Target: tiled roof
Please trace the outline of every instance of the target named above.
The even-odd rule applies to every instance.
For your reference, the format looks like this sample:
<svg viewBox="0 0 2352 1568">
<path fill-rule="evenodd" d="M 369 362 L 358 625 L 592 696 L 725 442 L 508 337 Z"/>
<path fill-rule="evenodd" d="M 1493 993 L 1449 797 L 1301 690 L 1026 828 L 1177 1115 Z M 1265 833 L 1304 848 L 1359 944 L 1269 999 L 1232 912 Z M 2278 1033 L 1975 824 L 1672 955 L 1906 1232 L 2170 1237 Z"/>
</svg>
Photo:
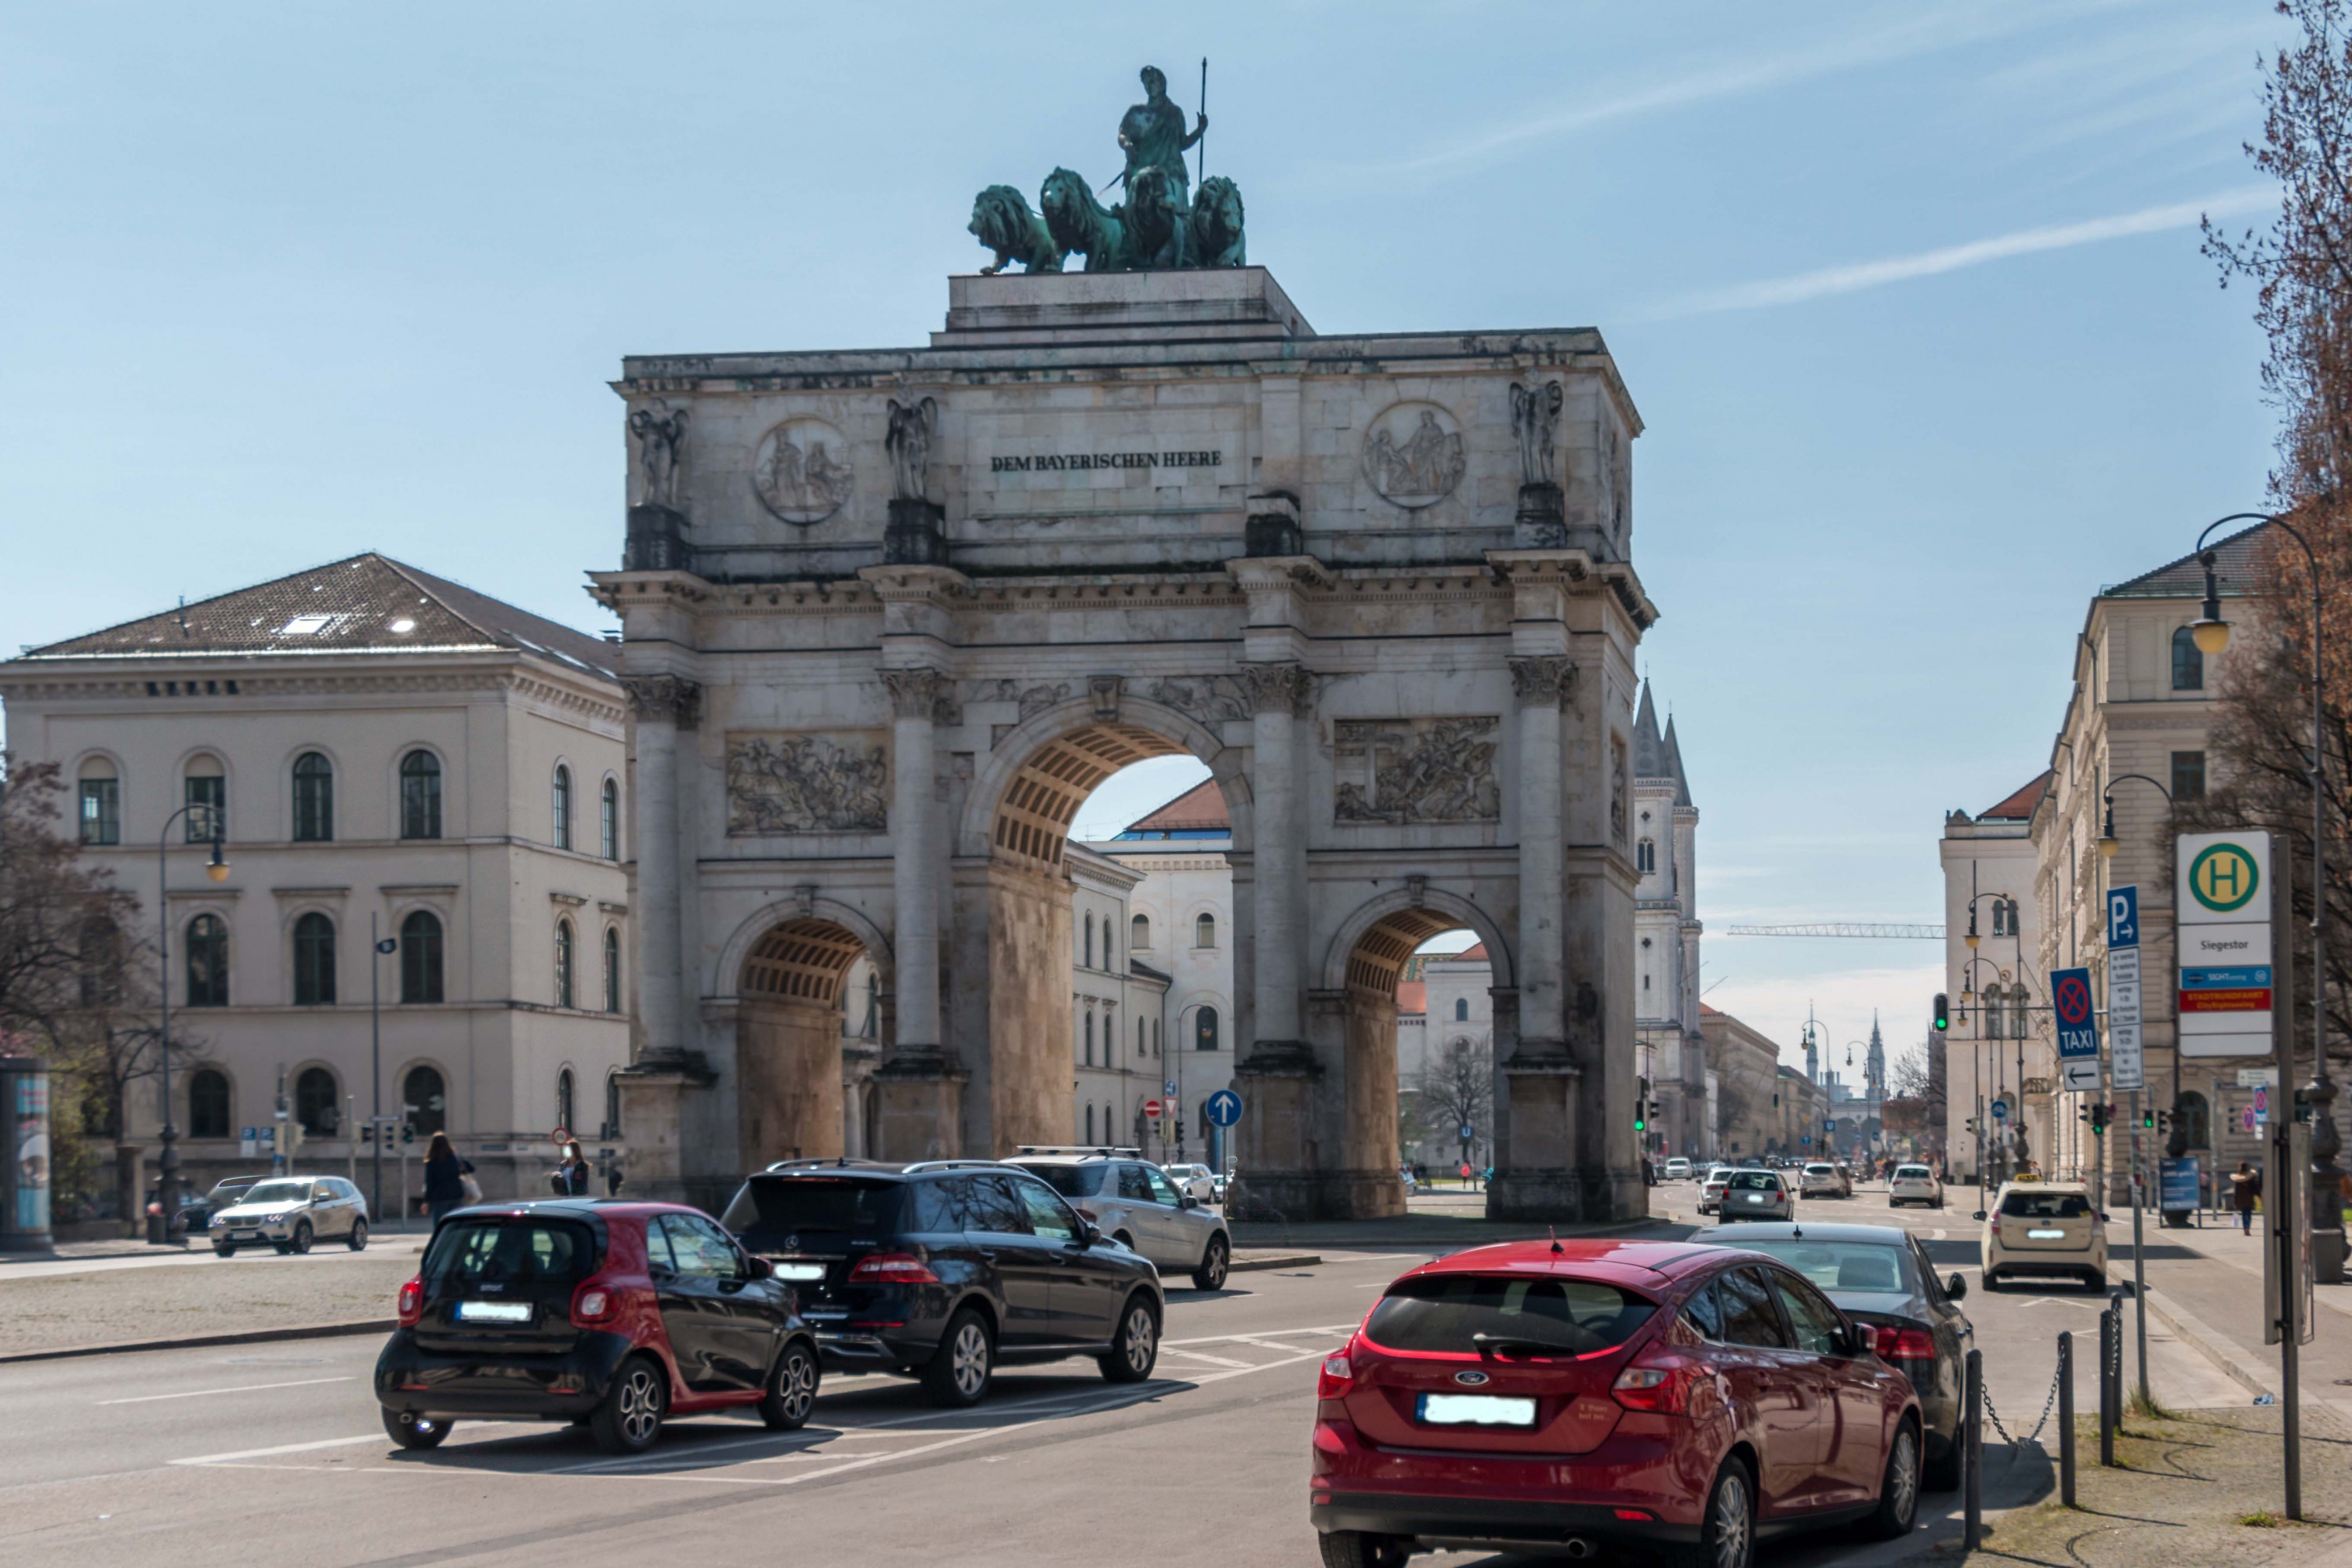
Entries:
<svg viewBox="0 0 2352 1568">
<path fill-rule="evenodd" d="M 614 679 L 614 649 L 600 639 L 371 552 L 25 652 L 22 660 L 485 651 L 500 649 L 530 652 Z"/>
<path fill-rule="evenodd" d="M 1222 792 L 1213 778 L 1199 784 L 1129 826 L 1121 834 L 1231 833 L 1231 821 Z"/>
<path fill-rule="evenodd" d="M 1479 942 L 1459 952 L 1446 953 L 1433 952 L 1423 955 L 1430 960 L 1452 963 L 1476 963 L 1491 962 L 1490 954 L 1483 942 Z"/>
<path fill-rule="evenodd" d="M 1397 992 L 1397 1002 L 1400 1014 L 1410 1015 L 1422 1015 L 1426 1013 L 1426 984 L 1421 981 L 1406 981 L 1400 983 Z"/>
<path fill-rule="evenodd" d="M 2195 553 L 2183 556 L 2130 580 L 2102 588 L 2100 597 L 2201 597 L 2203 591 L 2203 568 Z M 2265 525 L 2259 524 L 2209 545 L 2216 555 L 2217 587 L 2222 595 L 2243 595 L 2252 590 Z"/>
<path fill-rule="evenodd" d="M 2051 771 L 2045 770 L 2042 773 L 1993 806 L 1979 814 L 1979 819 L 1990 818 L 2023 820 L 2031 818 L 2053 775 Z"/>
</svg>

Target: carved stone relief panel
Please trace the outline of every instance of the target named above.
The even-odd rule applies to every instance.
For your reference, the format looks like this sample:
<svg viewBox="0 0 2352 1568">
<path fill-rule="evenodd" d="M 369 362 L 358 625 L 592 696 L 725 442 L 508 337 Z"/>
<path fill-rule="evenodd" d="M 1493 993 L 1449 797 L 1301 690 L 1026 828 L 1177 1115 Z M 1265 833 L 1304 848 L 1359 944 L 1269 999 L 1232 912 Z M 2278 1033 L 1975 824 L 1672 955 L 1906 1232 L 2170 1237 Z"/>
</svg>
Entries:
<svg viewBox="0 0 2352 1568">
<path fill-rule="evenodd" d="M 1171 709 L 1207 726 L 1250 719 L 1253 711 L 1249 696 L 1240 680 L 1228 674 L 1158 678 L 1137 686 L 1137 695 Z"/>
<path fill-rule="evenodd" d="M 730 731 L 727 737 L 728 833 L 736 837 L 820 832 L 877 832 L 886 830 L 890 784 L 889 756 L 877 731 L 818 734 L 772 731 Z"/>
<path fill-rule="evenodd" d="M 812 525 L 831 516 L 847 500 L 855 485 L 848 439 L 839 429 L 821 418 L 803 416 L 784 420 L 765 433 L 754 452 L 751 483 L 762 504 L 780 520 L 798 525 Z"/>
<path fill-rule="evenodd" d="M 1393 404 L 1373 418 L 1366 434 L 1363 460 L 1368 482 L 1385 500 L 1409 510 L 1436 504 L 1453 492 L 1467 470 L 1465 442 L 1459 422 L 1449 409 L 1430 402 L 1410 401 Z"/>
<path fill-rule="evenodd" d="M 1018 722 L 1024 722 L 1037 714 L 1071 699 L 1074 694 L 1071 683 L 1065 681 L 1024 685 L 1016 680 L 999 679 L 971 682 L 965 688 L 964 703 L 1011 702 L 1017 704 Z"/>
<path fill-rule="evenodd" d="M 1336 820 L 1341 823 L 1385 824 L 1498 822 L 1502 802 L 1496 772 L 1501 724 L 1498 715 L 1449 719 L 1422 719 L 1388 721 L 1344 721 L 1335 725 Z"/>
</svg>

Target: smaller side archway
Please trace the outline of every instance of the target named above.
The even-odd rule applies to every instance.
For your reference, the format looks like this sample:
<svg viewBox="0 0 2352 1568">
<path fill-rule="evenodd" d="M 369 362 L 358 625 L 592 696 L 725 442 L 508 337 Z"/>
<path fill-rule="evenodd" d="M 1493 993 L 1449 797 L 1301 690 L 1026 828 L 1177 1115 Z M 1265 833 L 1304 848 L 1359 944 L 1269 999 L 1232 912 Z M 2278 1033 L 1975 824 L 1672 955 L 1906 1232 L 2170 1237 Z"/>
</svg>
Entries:
<svg viewBox="0 0 2352 1568">
<path fill-rule="evenodd" d="M 868 949 L 857 932 L 837 921 L 814 913 L 793 916 L 774 924 L 752 942 L 740 963 L 736 1011 L 739 1134 L 744 1169 L 755 1169 L 779 1159 L 835 1157 L 846 1152 L 843 1067 L 845 980 Z"/>
</svg>

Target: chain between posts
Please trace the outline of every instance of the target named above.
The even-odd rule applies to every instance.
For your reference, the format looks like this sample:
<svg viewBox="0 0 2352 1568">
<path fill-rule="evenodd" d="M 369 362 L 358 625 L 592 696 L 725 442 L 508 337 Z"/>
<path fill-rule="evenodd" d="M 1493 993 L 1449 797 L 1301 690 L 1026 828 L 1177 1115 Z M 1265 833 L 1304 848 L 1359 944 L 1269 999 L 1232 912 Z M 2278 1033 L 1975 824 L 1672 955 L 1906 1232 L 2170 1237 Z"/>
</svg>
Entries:
<svg viewBox="0 0 2352 1568">
<path fill-rule="evenodd" d="M 2046 1424 L 2056 1401 L 2063 1369 L 2063 1364 L 2054 1373 L 2041 1415 L 2031 1431 L 2021 1440 L 2009 1432 L 2000 1418 L 1988 1385 L 1982 1392 L 1982 1396 L 1986 1415 L 2010 1447 L 2010 1459 L 2013 1462 L 2022 1443 L 2036 1441 Z"/>
</svg>

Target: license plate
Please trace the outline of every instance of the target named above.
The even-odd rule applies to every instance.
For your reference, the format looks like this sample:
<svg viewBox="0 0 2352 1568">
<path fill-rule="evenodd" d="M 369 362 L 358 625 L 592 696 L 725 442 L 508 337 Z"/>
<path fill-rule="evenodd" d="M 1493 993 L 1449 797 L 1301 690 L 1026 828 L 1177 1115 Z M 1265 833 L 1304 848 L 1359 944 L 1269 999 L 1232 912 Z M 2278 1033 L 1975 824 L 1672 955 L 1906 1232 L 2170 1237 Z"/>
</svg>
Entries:
<svg viewBox="0 0 2352 1568">
<path fill-rule="evenodd" d="M 1765 1194 L 1746 1194 L 1745 1201 L 1750 1204 L 1763 1204 L 1766 1200 Z"/>
<path fill-rule="evenodd" d="M 2065 1239 L 2065 1232 L 2058 1229 L 2030 1229 L 2027 1234 L 2030 1239 L 2043 1240 Z"/>
<path fill-rule="evenodd" d="M 458 1303 L 457 1314 L 459 1321 L 511 1323 L 527 1323 L 531 1320 L 533 1309 L 529 1303 L 469 1300 Z"/>
<path fill-rule="evenodd" d="M 1418 1396 L 1416 1417 L 1426 1425 L 1471 1425 L 1531 1427 L 1535 1425 L 1536 1401 L 1531 1397 L 1438 1394 Z"/>
<path fill-rule="evenodd" d="M 821 1263 L 776 1262 L 773 1266 L 773 1275 L 776 1279 L 791 1281 L 816 1281 L 825 1279 L 826 1268 Z"/>
</svg>

